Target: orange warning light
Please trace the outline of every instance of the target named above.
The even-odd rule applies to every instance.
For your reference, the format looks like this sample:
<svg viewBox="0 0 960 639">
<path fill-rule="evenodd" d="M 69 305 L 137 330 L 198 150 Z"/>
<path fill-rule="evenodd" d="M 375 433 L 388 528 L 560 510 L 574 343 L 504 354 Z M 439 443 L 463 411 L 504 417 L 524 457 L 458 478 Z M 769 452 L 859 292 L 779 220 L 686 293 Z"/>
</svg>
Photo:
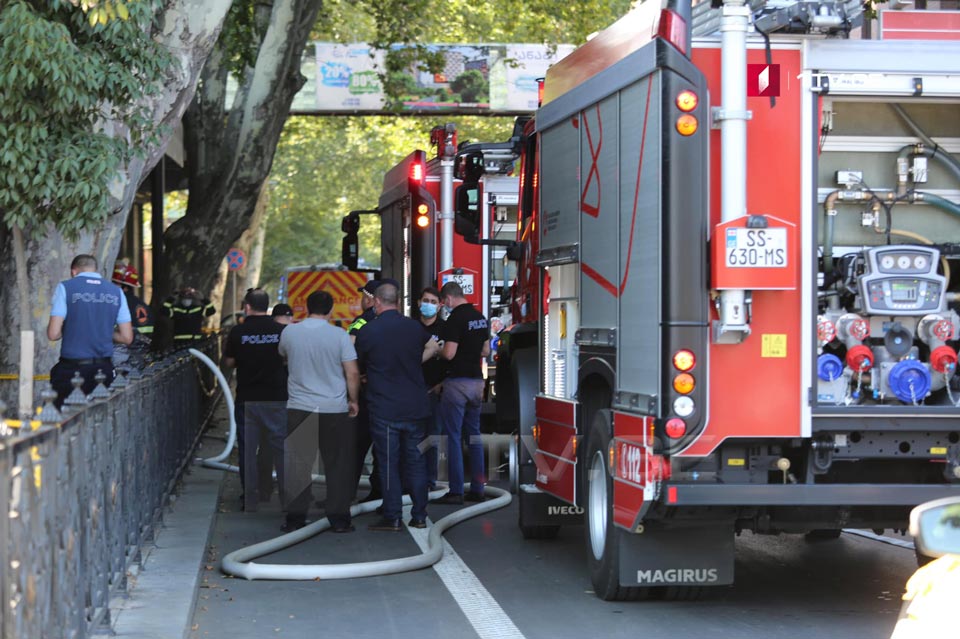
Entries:
<svg viewBox="0 0 960 639">
<path fill-rule="evenodd" d="M 676 129 L 682 136 L 691 136 L 698 130 L 698 121 L 696 117 L 690 114 L 686 114 L 679 117 L 676 122 Z"/>
<path fill-rule="evenodd" d="M 693 91 L 685 90 L 679 93 L 676 99 L 676 105 L 683 112 L 688 113 L 694 110 L 698 104 L 698 97 Z"/>
</svg>

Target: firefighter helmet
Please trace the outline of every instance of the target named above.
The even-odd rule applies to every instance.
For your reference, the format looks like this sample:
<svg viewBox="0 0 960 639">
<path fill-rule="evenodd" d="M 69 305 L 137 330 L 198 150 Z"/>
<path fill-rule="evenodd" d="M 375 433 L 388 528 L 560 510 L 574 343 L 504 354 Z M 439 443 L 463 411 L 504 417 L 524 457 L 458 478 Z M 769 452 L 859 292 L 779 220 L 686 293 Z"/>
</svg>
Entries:
<svg viewBox="0 0 960 639">
<path fill-rule="evenodd" d="M 118 263 L 115 267 L 112 277 L 112 281 L 117 284 L 130 286 L 136 288 L 140 288 L 139 276 L 135 268 L 129 265 Z"/>
</svg>

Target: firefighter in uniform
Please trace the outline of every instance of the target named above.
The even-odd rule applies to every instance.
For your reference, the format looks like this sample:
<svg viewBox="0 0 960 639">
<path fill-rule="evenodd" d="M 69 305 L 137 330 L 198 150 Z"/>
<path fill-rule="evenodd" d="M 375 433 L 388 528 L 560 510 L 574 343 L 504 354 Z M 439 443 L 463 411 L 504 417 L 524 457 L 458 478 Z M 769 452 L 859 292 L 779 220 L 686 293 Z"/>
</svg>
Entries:
<svg viewBox="0 0 960 639">
<path fill-rule="evenodd" d="M 113 382 L 115 372 L 112 360 L 114 343 L 129 344 L 134 340 L 129 309 L 121 289 L 97 274 L 97 261 L 93 256 L 81 254 L 75 257 L 71 264 L 71 279 L 61 282 L 55 290 L 47 330 L 48 339 L 52 341 L 62 340 L 59 360 L 50 372 L 50 382 L 57 395 L 56 404 L 59 408 L 73 388 L 71 380 L 77 372 L 85 380 L 80 390 L 85 394 L 91 393 L 96 385 L 95 375 L 101 370 L 106 376 L 106 386 Z"/>
<path fill-rule="evenodd" d="M 115 266 L 111 280 L 120 287 L 124 294 L 129 309 L 134 330 L 134 341 L 129 347 L 121 344 L 115 346 L 113 359 L 115 367 L 121 367 L 125 364 L 140 368 L 144 362 L 144 357 L 150 347 L 152 337 L 154 330 L 154 319 L 150 307 L 140 298 L 135 294 L 135 289 L 140 287 L 139 276 L 135 268 L 123 261 L 119 261 Z"/>
<path fill-rule="evenodd" d="M 205 298 L 194 288 L 185 288 L 175 296 L 168 297 L 163 304 L 164 310 L 173 323 L 174 343 L 175 348 L 185 348 L 203 338 L 202 328 L 205 318 L 212 315 L 217 311 L 209 299 Z"/>
</svg>

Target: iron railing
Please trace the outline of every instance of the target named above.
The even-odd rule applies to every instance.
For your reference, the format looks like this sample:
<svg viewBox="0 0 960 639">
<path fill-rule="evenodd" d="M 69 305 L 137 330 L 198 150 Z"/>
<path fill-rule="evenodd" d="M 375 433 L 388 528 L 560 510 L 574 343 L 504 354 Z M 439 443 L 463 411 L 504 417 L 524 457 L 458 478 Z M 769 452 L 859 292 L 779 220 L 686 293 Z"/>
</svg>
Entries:
<svg viewBox="0 0 960 639">
<path fill-rule="evenodd" d="M 189 459 L 206 419 L 212 413 L 217 397 L 204 389 L 214 384 L 205 368 L 201 371 L 185 350 L 159 357 L 143 369 L 119 376 L 109 390 L 101 385 L 86 399 L 77 388 L 65 404 L 62 416 L 52 405 L 53 391 L 44 392 L 45 405 L 38 421 L 10 430 L 0 414 L 0 431 L 8 431 L 0 440 L 0 634 L 4 639 L 81 638 L 110 628 L 110 597 L 126 590 L 128 570 L 141 561 L 141 548 L 152 539 L 168 498 Z M 197 346 L 215 358 L 216 339 Z"/>
</svg>

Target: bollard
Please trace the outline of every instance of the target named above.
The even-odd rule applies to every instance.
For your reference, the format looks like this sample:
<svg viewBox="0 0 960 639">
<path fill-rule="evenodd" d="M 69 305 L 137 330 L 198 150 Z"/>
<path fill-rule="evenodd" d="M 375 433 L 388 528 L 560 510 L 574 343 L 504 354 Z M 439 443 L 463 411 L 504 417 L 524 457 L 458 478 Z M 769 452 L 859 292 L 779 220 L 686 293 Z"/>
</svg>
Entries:
<svg viewBox="0 0 960 639">
<path fill-rule="evenodd" d="M 110 397 L 110 392 L 104 384 L 107 378 L 106 374 L 104 373 L 102 369 L 98 369 L 94 378 L 97 384 L 91 394 L 89 399 L 98 401 L 106 399 Z"/>
<path fill-rule="evenodd" d="M 80 409 L 88 403 L 87 397 L 83 393 L 81 389 L 84 381 L 78 370 L 70 381 L 74 388 L 65 400 L 64 405 L 68 407 L 68 410 L 75 411 Z"/>
</svg>

